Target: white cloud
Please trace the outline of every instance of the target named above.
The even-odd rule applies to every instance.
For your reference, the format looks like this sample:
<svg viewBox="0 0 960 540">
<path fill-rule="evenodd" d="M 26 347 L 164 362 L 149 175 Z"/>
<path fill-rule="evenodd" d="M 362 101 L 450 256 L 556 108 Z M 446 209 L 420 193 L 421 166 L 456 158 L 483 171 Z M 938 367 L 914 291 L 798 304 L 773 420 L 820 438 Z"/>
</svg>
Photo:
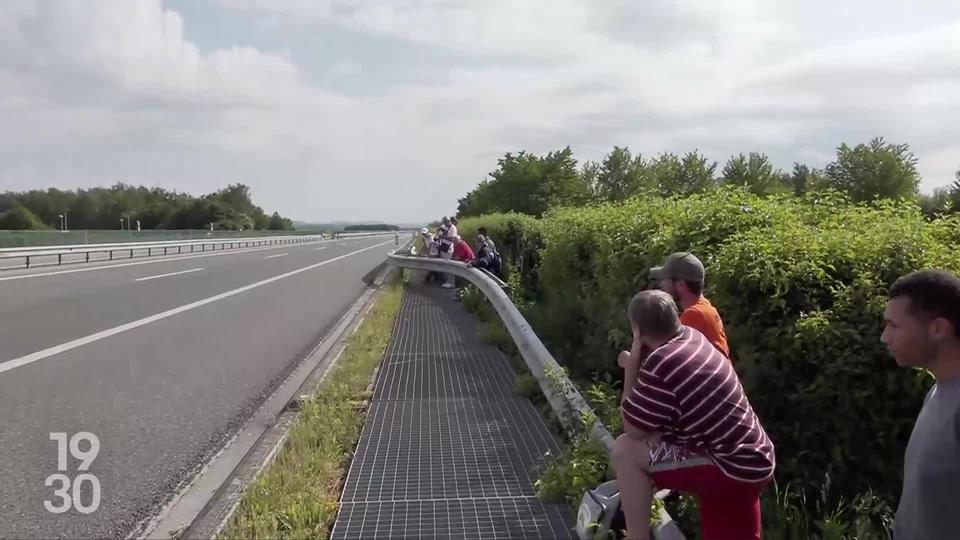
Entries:
<svg viewBox="0 0 960 540">
<path fill-rule="evenodd" d="M 788 0 L 773 3 L 757 0 L 703 1 L 559 0 L 208 0 L 218 7 L 252 21 L 270 20 L 276 47 L 269 51 L 235 39 L 202 51 L 188 36 L 218 30 L 166 8 L 159 1 L 6 0 L 0 16 L 0 125 L 0 141 L 12 156 L 0 163 L 0 188 L 107 183 L 125 177 L 201 192 L 231 181 L 247 181 L 262 204 L 302 219 L 371 218 L 413 220 L 450 212 L 460 196 L 494 166 L 497 153 L 524 148 L 544 152 L 570 143 L 581 159 L 598 157 L 616 143 L 647 153 L 700 149 L 721 162 L 734 152 L 765 151 L 786 168 L 794 159 L 821 166 L 841 141 L 857 143 L 878 135 L 914 146 L 929 187 L 950 181 L 960 162 L 960 125 L 946 120 L 960 116 L 960 6 L 946 0 L 906 3 L 893 0 L 836 2 Z M 397 48 L 378 66 L 376 54 L 360 62 L 336 35 Z M 325 89 L 314 82 L 323 76 L 367 86 L 357 95 Z M 282 29 L 311 34 L 321 46 L 306 53 Z M 385 73 L 430 73 L 423 83 L 399 83 Z"/>
</svg>

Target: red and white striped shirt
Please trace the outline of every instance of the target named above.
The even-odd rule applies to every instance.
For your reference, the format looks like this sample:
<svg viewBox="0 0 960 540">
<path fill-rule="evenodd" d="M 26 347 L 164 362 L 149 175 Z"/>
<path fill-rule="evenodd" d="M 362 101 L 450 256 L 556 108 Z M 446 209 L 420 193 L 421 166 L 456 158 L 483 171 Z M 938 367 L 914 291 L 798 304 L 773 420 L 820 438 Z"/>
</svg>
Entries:
<svg viewBox="0 0 960 540">
<path fill-rule="evenodd" d="M 685 326 L 677 336 L 651 353 L 641 364 L 637 380 L 622 405 L 625 420 L 643 431 L 662 434 L 663 440 L 707 456 L 727 477 L 746 482 L 759 482 L 771 477 L 775 468 L 774 447 L 751 407 L 730 361 L 721 353 L 698 330 Z"/>
</svg>

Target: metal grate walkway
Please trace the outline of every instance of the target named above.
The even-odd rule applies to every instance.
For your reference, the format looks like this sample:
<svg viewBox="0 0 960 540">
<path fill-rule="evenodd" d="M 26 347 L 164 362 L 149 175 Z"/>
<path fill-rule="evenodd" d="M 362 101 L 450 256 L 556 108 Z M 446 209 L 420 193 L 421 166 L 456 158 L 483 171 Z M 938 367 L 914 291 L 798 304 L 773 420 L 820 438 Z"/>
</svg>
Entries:
<svg viewBox="0 0 960 540">
<path fill-rule="evenodd" d="M 559 444 L 529 401 L 512 395 L 514 373 L 507 359 L 496 349 L 479 341 L 474 320 L 452 297 L 451 293 L 421 282 L 422 273 L 415 273 L 401 306 L 390 342 L 377 376 L 373 399 L 341 498 L 341 508 L 332 533 L 332 539 L 378 538 L 573 538 L 566 506 L 541 504 L 532 486 L 545 452 L 557 453 Z"/>
</svg>

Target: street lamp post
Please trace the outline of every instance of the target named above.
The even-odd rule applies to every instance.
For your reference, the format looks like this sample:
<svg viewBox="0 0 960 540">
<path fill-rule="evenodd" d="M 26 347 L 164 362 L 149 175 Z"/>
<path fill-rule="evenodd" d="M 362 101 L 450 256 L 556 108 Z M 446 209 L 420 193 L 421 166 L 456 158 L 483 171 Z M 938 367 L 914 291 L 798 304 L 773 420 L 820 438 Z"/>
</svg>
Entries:
<svg viewBox="0 0 960 540">
<path fill-rule="evenodd" d="M 124 227 L 124 219 L 122 218 L 120 218 L 120 230 L 122 231 Z"/>
<path fill-rule="evenodd" d="M 59 223 L 61 232 L 65 232 L 64 215 L 62 214 L 58 214 L 59 219 Z"/>
<path fill-rule="evenodd" d="M 63 217 L 64 215 L 64 225 L 63 227 L 65 231 L 69 231 L 68 220 L 68 211 L 64 209 Z"/>
</svg>

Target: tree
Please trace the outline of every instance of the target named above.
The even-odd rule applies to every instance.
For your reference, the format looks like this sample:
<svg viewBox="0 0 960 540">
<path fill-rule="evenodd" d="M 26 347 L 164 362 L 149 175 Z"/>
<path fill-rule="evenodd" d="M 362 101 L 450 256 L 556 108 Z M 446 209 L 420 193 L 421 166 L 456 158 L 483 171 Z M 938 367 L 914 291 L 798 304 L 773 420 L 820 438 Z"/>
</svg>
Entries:
<svg viewBox="0 0 960 540">
<path fill-rule="evenodd" d="M 615 147 L 604 159 L 597 170 L 594 186 L 594 193 L 599 200 L 618 201 L 639 193 L 644 183 L 646 172 L 646 164 L 641 155 L 633 156 L 628 148 Z"/>
<path fill-rule="evenodd" d="M 767 156 L 756 152 L 751 152 L 747 158 L 742 153 L 731 158 L 724 167 L 721 180 L 724 184 L 743 186 L 753 193 L 759 195 L 767 195 L 776 191 L 781 183 L 781 171 L 775 171 Z"/>
<path fill-rule="evenodd" d="M 883 138 L 875 138 L 868 145 L 860 144 L 852 148 L 845 143 L 838 147 L 836 160 L 827 165 L 825 172 L 827 182 L 830 186 L 848 194 L 854 202 L 870 202 L 880 199 L 899 199 L 916 197 L 920 180 L 916 159 L 906 143 L 897 145 L 884 142 Z"/>
<path fill-rule="evenodd" d="M 22 230 L 43 229 L 48 228 L 35 214 L 21 204 L 18 203 L 13 205 L 0 215 L 0 230 Z"/>
<path fill-rule="evenodd" d="M 935 189 L 931 195 L 919 194 L 919 203 L 922 211 L 927 217 L 932 218 L 939 214 L 951 213 L 955 210 L 954 199 L 954 189 L 951 187 L 940 187 Z"/>
<path fill-rule="evenodd" d="M 650 184 L 663 196 L 677 195 L 683 196 L 707 191 L 714 188 L 716 184 L 714 174 L 718 165 L 716 162 L 711 162 L 697 151 L 693 151 L 684 155 L 682 159 L 671 153 L 663 153 L 652 161 L 649 166 Z"/>
<path fill-rule="evenodd" d="M 59 214 L 68 214 L 71 229 L 113 229 L 118 227 L 120 219 L 132 221 L 139 220 L 143 229 L 166 228 L 195 228 L 206 229 L 212 222 L 216 228 L 234 230 L 267 229 L 271 220 L 260 207 L 253 204 L 248 186 L 236 184 L 199 198 L 161 188 L 135 187 L 118 182 L 109 188 L 95 188 L 87 190 L 63 191 L 51 188 L 45 191 L 37 190 L 18 193 L 8 192 L 0 195 L 0 213 L 17 204 L 23 206 L 48 227 L 59 227 Z"/>
<path fill-rule="evenodd" d="M 599 198 L 597 182 L 600 172 L 601 165 L 595 161 L 590 160 L 583 163 L 580 170 L 581 181 L 588 187 L 588 189 L 594 198 Z"/>
<path fill-rule="evenodd" d="M 795 196 L 802 196 L 808 192 L 811 188 L 812 172 L 810 168 L 806 165 L 798 162 L 794 162 L 793 172 L 790 177 L 790 183 Z"/>
<path fill-rule="evenodd" d="M 294 229 L 292 221 L 289 219 L 281 217 L 278 212 L 274 212 L 269 221 L 268 230 L 292 230 Z"/>
<path fill-rule="evenodd" d="M 577 169 L 577 162 L 573 157 L 571 148 L 567 148 L 553 152 L 543 157 L 522 151 L 516 154 L 508 153 L 498 160 L 498 167 L 472 191 L 458 201 L 458 215 L 467 216 L 510 211 L 540 216 L 552 207 L 583 204 L 590 200 L 590 188 Z"/>
</svg>

